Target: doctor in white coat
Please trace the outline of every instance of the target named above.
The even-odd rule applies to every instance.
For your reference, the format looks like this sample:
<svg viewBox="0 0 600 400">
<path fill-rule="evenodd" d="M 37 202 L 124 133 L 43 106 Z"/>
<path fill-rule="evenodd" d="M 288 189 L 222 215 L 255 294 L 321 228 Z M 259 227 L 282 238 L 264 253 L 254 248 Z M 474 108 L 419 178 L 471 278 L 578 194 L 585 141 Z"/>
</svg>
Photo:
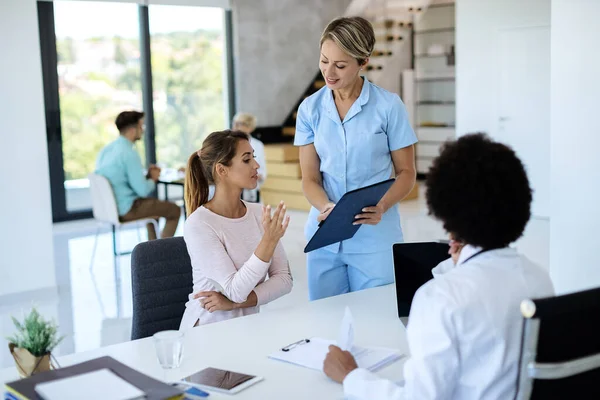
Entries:
<svg viewBox="0 0 600 400">
<path fill-rule="evenodd" d="M 501 400 L 515 398 L 522 324 L 519 308 L 523 299 L 552 296 L 554 292 L 549 274 L 508 245 L 521 236 L 530 217 L 531 190 L 525 169 L 513 150 L 480 134 L 462 136 L 455 142 L 447 143 L 428 173 L 426 197 L 430 213 L 442 222 L 452 240 L 449 253 L 453 256 L 433 269 L 434 278 L 419 289 L 414 298 L 407 329 L 410 357 L 405 364 L 403 387 L 358 367 L 351 354 L 332 345 L 324 363 L 324 372 L 332 379 L 343 384 L 344 394 L 351 399 L 406 399 L 417 400 L 450 399 L 473 400 Z"/>
</svg>

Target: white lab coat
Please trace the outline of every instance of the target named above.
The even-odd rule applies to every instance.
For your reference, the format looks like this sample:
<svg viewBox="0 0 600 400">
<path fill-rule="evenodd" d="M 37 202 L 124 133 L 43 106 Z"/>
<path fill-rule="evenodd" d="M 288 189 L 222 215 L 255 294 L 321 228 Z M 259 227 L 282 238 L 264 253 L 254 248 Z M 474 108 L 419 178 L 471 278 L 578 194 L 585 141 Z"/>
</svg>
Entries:
<svg viewBox="0 0 600 400">
<path fill-rule="evenodd" d="M 511 399 L 515 397 L 521 339 L 522 323 L 520 304 L 523 299 L 553 296 L 554 290 L 548 273 L 511 248 L 506 248 L 483 252 L 468 260 L 481 249 L 466 245 L 462 250 L 456 267 L 451 259 L 443 262 L 433 270 L 434 278 L 417 291 L 411 308 L 407 330 L 408 342 L 411 356 L 404 365 L 404 387 L 382 378 L 363 369 L 358 369 L 350 373 L 343 382 L 345 395 L 348 399 L 407 400 L 459 399 L 464 400 L 500 400 Z"/>
</svg>

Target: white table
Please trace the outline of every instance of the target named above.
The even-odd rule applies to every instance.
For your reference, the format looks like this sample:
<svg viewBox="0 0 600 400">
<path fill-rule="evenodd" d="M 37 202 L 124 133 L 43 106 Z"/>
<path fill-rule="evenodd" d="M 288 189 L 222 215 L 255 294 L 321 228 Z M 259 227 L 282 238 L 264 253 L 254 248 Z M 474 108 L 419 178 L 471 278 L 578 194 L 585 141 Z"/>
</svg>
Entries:
<svg viewBox="0 0 600 400">
<path fill-rule="evenodd" d="M 158 364 L 152 338 L 148 338 L 114 345 L 86 352 L 59 357 L 59 362 L 63 367 L 101 356 L 108 355 L 135 369 L 161 380 L 172 381 L 182 378 L 209 366 L 262 376 L 263 381 L 235 395 L 234 399 L 338 399 L 343 397 L 342 387 L 329 379 L 321 372 L 270 359 L 266 356 L 280 348 L 300 339 L 315 336 L 336 340 L 345 306 L 350 306 L 355 322 L 355 343 L 364 346 L 382 346 L 399 349 L 403 354 L 408 354 L 405 328 L 397 316 L 394 285 L 381 287 L 334 297 L 287 309 L 277 310 L 195 328 L 186 333 L 184 348 L 184 358 L 180 369 L 164 370 Z M 397 381 L 402 379 L 402 365 L 405 358 L 377 372 L 382 376 Z M 8 368 L 0 371 L 0 382 L 7 382 L 18 378 L 15 368 Z M 233 397 L 212 392 L 209 399 L 231 399 Z"/>
</svg>

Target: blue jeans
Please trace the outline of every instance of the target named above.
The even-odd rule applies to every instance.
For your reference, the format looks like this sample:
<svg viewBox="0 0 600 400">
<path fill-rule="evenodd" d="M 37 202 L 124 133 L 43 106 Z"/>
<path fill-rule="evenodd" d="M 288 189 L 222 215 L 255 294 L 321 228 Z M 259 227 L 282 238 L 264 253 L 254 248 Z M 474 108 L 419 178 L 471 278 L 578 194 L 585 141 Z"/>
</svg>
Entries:
<svg viewBox="0 0 600 400">
<path fill-rule="evenodd" d="M 393 255 L 391 247 L 389 250 L 372 253 L 344 253 L 341 248 L 339 254 L 323 249 L 315 250 L 307 254 L 307 272 L 308 278 L 309 300 L 314 300 L 383 285 L 394 282 Z"/>
</svg>

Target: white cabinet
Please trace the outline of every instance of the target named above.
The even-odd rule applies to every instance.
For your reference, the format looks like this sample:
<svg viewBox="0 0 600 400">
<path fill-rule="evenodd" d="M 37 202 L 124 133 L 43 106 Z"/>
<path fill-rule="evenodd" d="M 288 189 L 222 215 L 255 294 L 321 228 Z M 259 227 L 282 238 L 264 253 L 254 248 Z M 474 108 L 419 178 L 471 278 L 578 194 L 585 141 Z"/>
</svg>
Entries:
<svg viewBox="0 0 600 400">
<path fill-rule="evenodd" d="M 410 108 L 411 116 L 419 142 L 416 148 L 417 173 L 426 174 L 433 160 L 439 153 L 441 147 L 445 141 L 454 140 L 457 135 L 454 128 L 456 119 L 455 98 L 455 73 L 454 69 L 455 47 L 455 5 L 451 3 L 430 5 L 424 13 L 416 17 L 414 23 L 414 38 L 413 42 L 414 72 L 410 76 L 414 76 L 411 99 L 413 103 Z"/>
</svg>

